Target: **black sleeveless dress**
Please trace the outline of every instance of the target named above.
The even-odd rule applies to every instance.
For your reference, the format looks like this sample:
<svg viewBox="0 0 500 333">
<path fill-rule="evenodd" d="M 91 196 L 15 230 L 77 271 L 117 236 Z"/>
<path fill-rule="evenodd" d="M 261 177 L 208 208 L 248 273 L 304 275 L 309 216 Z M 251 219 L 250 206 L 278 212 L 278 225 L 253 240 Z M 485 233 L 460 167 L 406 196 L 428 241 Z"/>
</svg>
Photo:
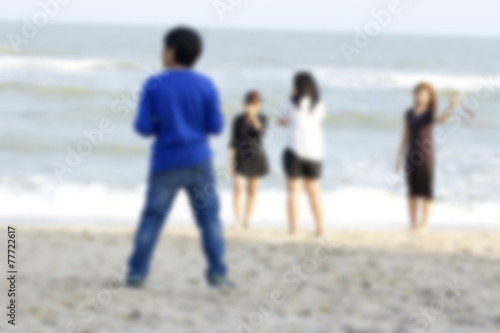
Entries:
<svg viewBox="0 0 500 333">
<path fill-rule="evenodd" d="M 238 174 L 250 177 L 258 177 L 266 175 L 269 169 L 266 155 L 263 146 L 263 141 L 265 130 L 267 127 L 267 117 L 261 114 L 259 115 L 259 119 L 262 125 L 261 129 L 257 130 L 248 121 L 244 113 L 235 117 L 233 122 L 230 147 L 235 149 L 235 172 Z"/>
<path fill-rule="evenodd" d="M 411 198 L 415 196 L 433 199 L 434 176 L 434 170 L 435 156 L 433 135 L 434 113 L 431 109 L 419 115 L 412 109 L 405 114 L 405 121 L 409 131 L 409 138 L 408 149 L 406 157 L 406 165 L 405 169 L 408 188 L 408 194 Z"/>
</svg>

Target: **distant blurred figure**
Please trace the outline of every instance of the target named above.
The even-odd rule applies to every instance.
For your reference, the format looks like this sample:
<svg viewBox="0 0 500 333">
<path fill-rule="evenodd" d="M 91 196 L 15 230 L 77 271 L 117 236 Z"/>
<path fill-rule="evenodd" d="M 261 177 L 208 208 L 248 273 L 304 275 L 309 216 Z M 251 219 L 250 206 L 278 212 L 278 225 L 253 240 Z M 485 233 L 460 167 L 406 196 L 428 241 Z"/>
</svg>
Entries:
<svg viewBox="0 0 500 333">
<path fill-rule="evenodd" d="M 451 97 L 450 104 L 442 114 L 437 114 L 438 102 L 436 93 L 433 87 L 427 83 L 420 83 L 413 90 L 414 106 L 406 112 L 404 130 L 398 154 L 395 168 L 396 172 L 400 172 L 403 158 L 405 162 L 405 172 L 408 190 L 408 205 L 411 230 L 424 230 L 427 228 L 433 196 L 434 178 L 434 147 L 433 126 L 435 122 L 442 123 L 446 122 L 460 102 L 460 97 L 456 94 Z M 421 208 L 419 213 L 419 203 L 422 202 Z"/>
<path fill-rule="evenodd" d="M 324 216 L 320 183 L 324 150 L 322 124 L 325 114 L 325 107 L 321 101 L 319 91 L 315 79 L 310 73 L 301 72 L 295 75 L 292 97 L 285 107 L 281 124 L 288 127 L 287 145 L 283 155 L 283 163 L 285 172 L 287 176 L 288 192 L 288 208 L 290 228 L 290 233 L 295 235 L 299 216 L 299 205 L 302 181 L 304 182 L 306 192 L 309 198 L 314 217 L 316 221 L 316 236 L 323 236 Z"/>
<path fill-rule="evenodd" d="M 241 227 L 248 228 L 250 225 L 250 221 L 254 208 L 259 185 L 260 178 L 268 173 L 268 161 L 263 146 L 263 139 L 267 125 L 267 117 L 261 114 L 262 102 L 262 98 L 259 92 L 255 91 L 249 91 L 244 99 L 245 111 L 241 114 L 235 117 L 233 124 L 229 155 L 229 165 L 231 170 L 234 174 L 234 199 L 235 227 Z M 244 215 L 242 215 L 243 194 L 245 185 L 247 195 Z"/>
</svg>

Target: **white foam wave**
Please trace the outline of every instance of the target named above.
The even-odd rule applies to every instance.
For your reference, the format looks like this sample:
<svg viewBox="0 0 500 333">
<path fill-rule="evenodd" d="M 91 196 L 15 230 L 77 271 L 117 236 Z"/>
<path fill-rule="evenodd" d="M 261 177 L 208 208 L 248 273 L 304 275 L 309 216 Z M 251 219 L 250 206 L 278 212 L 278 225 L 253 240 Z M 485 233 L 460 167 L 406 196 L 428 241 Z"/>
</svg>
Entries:
<svg viewBox="0 0 500 333">
<path fill-rule="evenodd" d="M 422 73 L 385 70 L 364 70 L 358 69 L 349 71 L 343 70 L 338 71 L 336 76 L 335 73 L 322 73 L 321 76 L 327 85 L 337 88 L 364 89 L 410 89 L 420 82 L 425 81 L 430 83 L 436 88 L 440 90 L 448 90 L 473 91 L 485 78 L 480 76 L 470 75 L 438 74 L 440 73 L 420 72 Z M 496 86 L 500 86 L 500 76 L 492 78 Z"/>
<path fill-rule="evenodd" d="M 376 90 L 399 89 L 412 89 L 418 82 L 427 81 L 434 85 L 439 90 L 457 90 L 465 92 L 472 91 L 478 87 L 485 79 L 495 87 L 500 87 L 500 75 L 473 75 L 439 72 L 425 72 L 385 68 L 381 69 L 366 67 L 355 67 L 339 66 L 335 67 L 317 66 L 310 69 L 319 79 L 325 87 L 336 89 L 372 89 Z M 79 59 L 21 56 L 6 56 L 0 56 L 0 70 L 10 71 L 40 70 L 64 73 L 82 73 L 118 67 L 123 68 L 137 67 L 139 65 L 110 59 L 85 58 Z M 281 86 L 283 82 L 287 82 L 293 73 L 290 68 L 268 67 L 257 67 L 250 70 L 243 66 L 239 69 L 221 67 L 208 69 L 208 73 L 223 81 L 234 82 L 235 79 L 240 79 L 265 82 L 267 84 L 275 82 Z"/>
<path fill-rule="evenodd" d="M 63 73 L 83 73 L 95 70 L 114 67 L 114 63 L 110 61 L 98 59 L 71 59 L 55 58 L 33 57 L 24 57 L 4 56 L 0 58 L 0 70 L 45 70 Z"/>
<path fill-rule="evenodd" d="M 14 49 L 10 45 L 6 44 L 0 44 L 0 54 L 12 54 L 16 53 Z"/>
<path fill-rule="evenodd" d="M 100 184 L 83 185 L 79 184 L 69 184 L 57 185 L 48 183 L 38 178 L 36 190 L 15 188 L 4 181 L 0 191 L 0 220 L 8 222 L 26 221 L 32 224 L 42 222 L 72 224 L 96 223 L 114 221 L 120 224 L 133 225 L 137 222 L 144 201 L 144 187 L 126 191 L 107 188 Z M 326 212 L 326 222 L 329 227 L 354 229 L 363 228 L 373 229 L 394 228 L 407 228 L 406 202 L 404 197 L 380 189 L 356 187 L 345 187 L 325 192 Z M 471 203 L 467 206 L 438 202 L 434 210 L 431 225 L 435 228 L 461 228 L 488 229 L 500 227 L 500 206 L 498 202 L 486 203 Z M 286 195 L 284 190 L 262 190 L 259 196 L 253 224 L 258 227 L 286 227 Z M 178 198 L 169 217 L 169 224 L 182 225 L 193 225 L 192 218 L 188 213 L 188 200 L 183 193 Z M 221 189 L 222 205 L 222 219 L 227 226 L 233 222 L 231 190 Z M 314 224 L 306 201 L 303 197 L 302 208 L 301 228 L 312 228 Z"/>
<path fill-rule="evenodd" d="M 479 86 L 486 80 L 495 88 L 500 87 L 500 75 L 472 75 L 440 72 L 409 70 L 383 69 L 355 67 L 314 67 L 310 70 L 316 75 L 323 86 L 335 89 L 362 89 L 385 90 L 411 89 L 420 82 L 425 81 L 430 83 L 440 90 L 456 90 L 464 92 L 474 91 Z M 253 80 L 257 80 L 269 83 L 274 81 L 285 82 L 294 74 L 289 69 L 263 68 L 256 68 L 251 70 L 242 70 L 240 74 L 243 79 Z M 230 75 L 221 71 L 214 71 L 214 74 L 224 79 L 235 79 Z"/>
</svg>

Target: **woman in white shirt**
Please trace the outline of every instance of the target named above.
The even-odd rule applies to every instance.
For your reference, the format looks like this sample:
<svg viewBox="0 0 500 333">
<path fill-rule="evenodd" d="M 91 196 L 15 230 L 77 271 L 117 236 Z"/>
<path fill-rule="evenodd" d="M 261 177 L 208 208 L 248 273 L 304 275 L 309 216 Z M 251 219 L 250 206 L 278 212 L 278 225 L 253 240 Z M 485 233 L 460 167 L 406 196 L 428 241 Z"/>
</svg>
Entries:
<svg viewBox="0 0 500 333">
<path fill-rule="evenodd" d="M 321 101 L 317 85 L 313 76 L 306 72 L 299 72 L 294 79 L 294 90 L 291 99 L 284 108 L 281 124 L 288 127 L 287 140 L 287 145 L 283 155 L 283 166 L 287 176 L 288 190 L 288 209 L 290 228 L 290 233 L 295 235 L 299 211 L 299 206 L 301 186 L 303 181 L 308 196 L 316 223 L 316 236 L 323 236 L 323 208 L 320 181 L 324 151 L 322 124 L 325 114 L 325 107 Z"/>
</svg>

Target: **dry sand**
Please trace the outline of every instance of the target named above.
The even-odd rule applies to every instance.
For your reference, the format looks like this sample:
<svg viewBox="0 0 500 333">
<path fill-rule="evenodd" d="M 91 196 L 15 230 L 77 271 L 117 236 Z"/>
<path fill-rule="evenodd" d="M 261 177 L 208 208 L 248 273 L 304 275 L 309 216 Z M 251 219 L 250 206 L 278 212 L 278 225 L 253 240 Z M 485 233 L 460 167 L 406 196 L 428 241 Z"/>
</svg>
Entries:
<svg viewBox="0 0 500 333">
<path fill-rule="evenodd" d="M 18 265 L 19 269 L 17 326 L 6 325 L 5 315 L 0 324 L 0 331 L 33 333 L 54 332 L 87 332 L 91 333 L 204 332 L 364 333 L 445 332 L 500 332 L 500 232 L 434 232 L 414 236 L 404 232 L 332 231 L 323 243 L 306 233 L 290 239 L 283 231 L 264 230 L 228 231 L 228 260 L 231 278 L 240 285 L 236 290 L 225 292 L 211 290 L 206 286 L 203 275 L 205 265 L 199 244 L 197 231 L 193 229 L 167 229 L 156 251 L 150 277 L 143 290 L 124 289 L 120 283 L 131 247 L 133 230 L 90 227 L 80 229 L 20 227 L 18 231 Z M 2 285 L 2 300 L 5 296 L 6 285 Z"/>
</svg>

